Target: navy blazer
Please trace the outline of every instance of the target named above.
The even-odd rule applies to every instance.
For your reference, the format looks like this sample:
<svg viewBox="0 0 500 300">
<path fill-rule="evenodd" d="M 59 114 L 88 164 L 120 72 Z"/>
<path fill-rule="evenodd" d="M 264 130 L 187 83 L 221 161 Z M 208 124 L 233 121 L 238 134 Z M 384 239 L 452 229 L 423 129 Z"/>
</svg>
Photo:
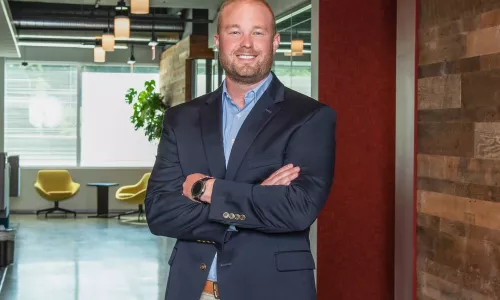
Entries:
<svg viewBox="0 0 500 300">
<path fill-rule="evenodd" d="M 217 274 L 221 300 L 308 300 L 317 299 L 314 276 L 315 263 L 310 249 L 309 230 L 328 198 L 334 174 L 336 113 L 330 107 L 285 87 L 273 73 L 272 82 L 245 120 L 234 143 L 226 171 L 222 134 L 222 87 L 211 93 L 169 109 L 165 114 L 162 134 L 155 163 L 149 180 L 145 202 L 145 207 L 148 225 L 153 234 L 178 239 L 169 260 L 170 268 L 166 293 L 166 300 L 199 300 L 214 256 L 218 252 Z M 182 186 L 186 177 L 194 172 L 216 177 L 211 204 L 197 203 L 182 195 Z M 300 166 L 300 175 L 288 186 L 263 186 L 259 184 L 276 170 L 289 163 Z M 237 226 L 238 232 L 227 231 L 229 225 Z"/>
</svg>

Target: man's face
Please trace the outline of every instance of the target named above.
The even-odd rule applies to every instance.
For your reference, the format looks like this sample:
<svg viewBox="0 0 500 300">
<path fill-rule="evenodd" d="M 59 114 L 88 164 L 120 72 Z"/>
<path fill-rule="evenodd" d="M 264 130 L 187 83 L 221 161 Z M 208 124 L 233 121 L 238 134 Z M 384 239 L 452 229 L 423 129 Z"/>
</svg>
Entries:
<svg viewBox="0 0 500 300">
<path fill-rule="evenodd" d="M 271 70 L 274 56 L 280 40 L 279 34 L 274 34 L 274 30 L 273 17 L 270 11 L 261 3 L 252 1 L 238 1 L 225 7 L 220 20 L 220 32 L 215 35 L 215 43 L 219 51 L 220 62 L 225 71 L 227 77 L 238 83 L 250 85 L 258 82 L 265 78 Z"/>
</svg>

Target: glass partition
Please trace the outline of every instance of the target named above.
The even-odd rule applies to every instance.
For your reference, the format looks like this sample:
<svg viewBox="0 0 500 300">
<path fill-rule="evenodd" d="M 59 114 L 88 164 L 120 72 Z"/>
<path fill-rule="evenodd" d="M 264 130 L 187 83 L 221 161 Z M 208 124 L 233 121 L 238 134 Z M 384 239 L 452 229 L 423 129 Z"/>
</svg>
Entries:
<svg viewBox="0 0 500 300">
<path fill-rule="evenodd" d="M 281 40 L 279 48 L 276 54 L 273 70 L 283 84 L 305 95 L 310 96 L 312 92 L 311 71 L 311 4 L 306 3 L 276 18 L 277 27 Z"/>
</svg>

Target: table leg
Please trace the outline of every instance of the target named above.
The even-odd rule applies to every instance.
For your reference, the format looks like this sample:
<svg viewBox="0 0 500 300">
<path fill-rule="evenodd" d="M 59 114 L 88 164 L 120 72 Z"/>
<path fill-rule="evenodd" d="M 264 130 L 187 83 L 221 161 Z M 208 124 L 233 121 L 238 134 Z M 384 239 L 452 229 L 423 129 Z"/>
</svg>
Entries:
<svg viewBox="0 0 500 300">
<path fill-rule="evenodd" d="M 108 186 L 98 186 L 97 189 L 97 214 L 100 215 L 107 215 L 108 213 L 108 209 L 109 191 Z"/>
<path fill-rule="evenodd" d="M 109 187 L 107 186 L 97 186 L 97 215 L 89 216 L 89 218 L 112 218 L 113 216 L 108 215 L 109 211 L 108 206 L 109 208 Z"/>
</svg>

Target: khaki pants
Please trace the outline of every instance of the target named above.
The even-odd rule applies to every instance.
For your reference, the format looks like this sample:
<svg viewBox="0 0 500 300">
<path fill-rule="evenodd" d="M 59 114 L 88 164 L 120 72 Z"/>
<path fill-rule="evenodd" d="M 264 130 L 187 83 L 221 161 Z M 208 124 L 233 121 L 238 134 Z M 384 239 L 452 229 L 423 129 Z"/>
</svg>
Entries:
<svg viewBox="0 0 500 300">
<path fill-rule="evenodd" d="M 207 293 L 203 292 L 201 296 L 200 300 L 216 300 L 216 297 L 215 299 L 214 295 Z"/>
</svg>

